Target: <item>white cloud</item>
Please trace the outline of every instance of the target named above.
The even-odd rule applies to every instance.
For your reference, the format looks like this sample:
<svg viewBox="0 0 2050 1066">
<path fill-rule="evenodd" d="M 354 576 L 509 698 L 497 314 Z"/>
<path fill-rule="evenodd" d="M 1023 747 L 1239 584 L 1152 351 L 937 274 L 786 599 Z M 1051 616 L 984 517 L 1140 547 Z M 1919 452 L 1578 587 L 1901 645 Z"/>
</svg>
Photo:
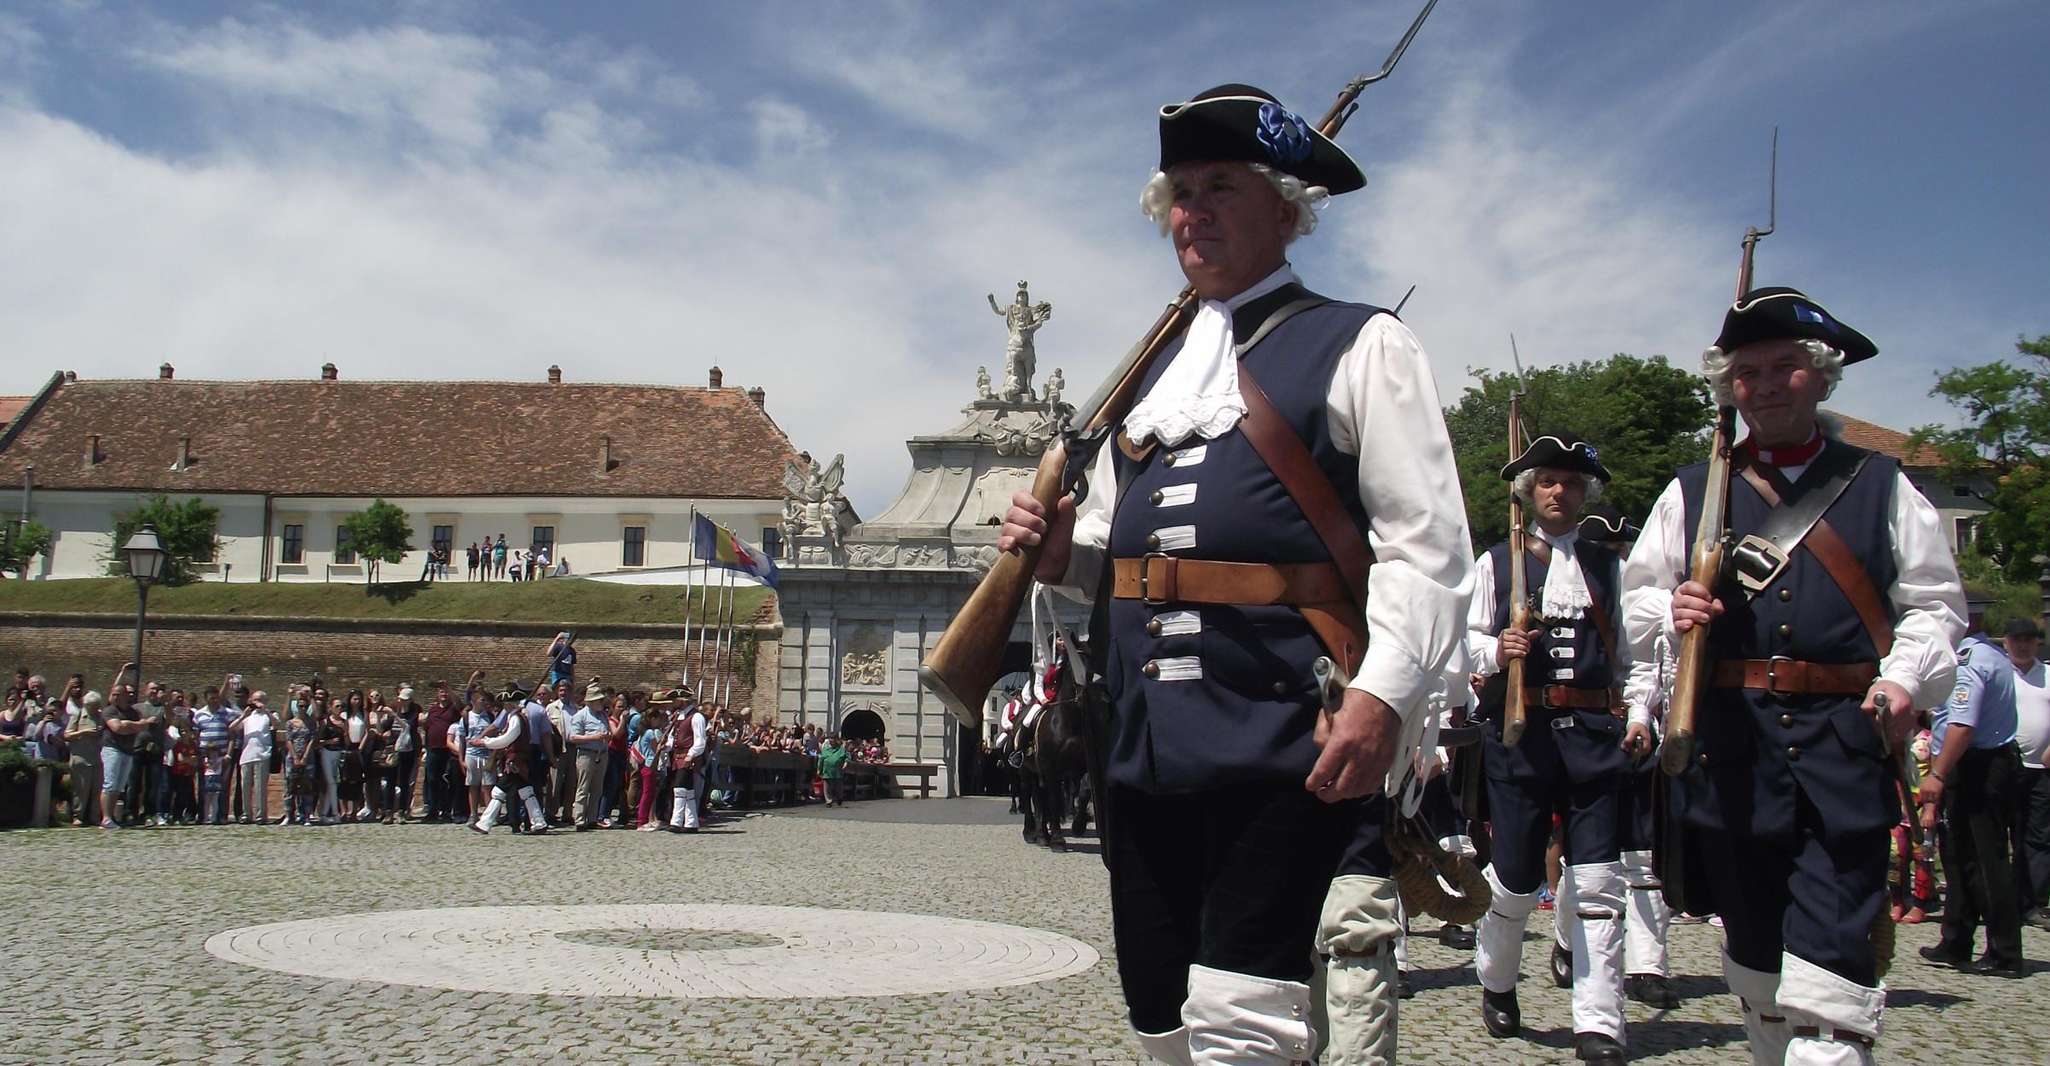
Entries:
<svg viewBox="0 0 2050 1066">
<path fill-rule="evenodd" d="M 783 100 L 764 98 L 752 102 L 748 107 L 754 121 L 758 152 L 765 157 L 782 157 L 786 165 L 792 162 L 791 157 L 809 156 L 824 150 L 831 141 L 831 135 L 802 108 Z"/>
</svg>

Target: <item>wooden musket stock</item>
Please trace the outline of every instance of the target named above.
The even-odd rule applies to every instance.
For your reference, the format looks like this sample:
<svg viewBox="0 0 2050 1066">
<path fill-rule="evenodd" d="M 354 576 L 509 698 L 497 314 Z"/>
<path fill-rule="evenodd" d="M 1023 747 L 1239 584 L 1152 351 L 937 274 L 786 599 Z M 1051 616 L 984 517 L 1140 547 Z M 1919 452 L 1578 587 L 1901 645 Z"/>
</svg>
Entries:
<svg viewBox="0 0 2050 1066">
<path fill-rule="evenodd" d="M 1520 631 L 1530 628 L 1529 594 L 1525 561 L 1526 539 L 1523 503 L 1512 488 L 1509 506 L 1509 535 L 1508 544 L 1510 576 L 1508 627 Z M 1527 725 L 1526 657 L 1507 660 L 1504 668 L 1507 675 L 1502 736 L 1503 745 L 1513 747 L 1518 743 Z M 1520 393 L 1511 396 L 1508 433 L 1509 457 L 1512 462 L 1522 453 L 1523 445 L 1520 418 Z"/>
<path fill-rule="evenodd" d="M 1666 717 L 1666 736 L 1659 755 L 1663 770 L 1674 777 L 1685 773 L 1694 759 L 1697 712 L 1712 672 L 1709 644 L 1710 624 L 1696 624 L 1680 636 L 1676 657 L 1675 679 Z M 1703 509 L 1697 529 L 1688 578 L 1714 593 L 1723 568 L 1728 539 L 1726 523 L 1735 409 L 1723 405 L 1718 409 Z"/>
</svg>

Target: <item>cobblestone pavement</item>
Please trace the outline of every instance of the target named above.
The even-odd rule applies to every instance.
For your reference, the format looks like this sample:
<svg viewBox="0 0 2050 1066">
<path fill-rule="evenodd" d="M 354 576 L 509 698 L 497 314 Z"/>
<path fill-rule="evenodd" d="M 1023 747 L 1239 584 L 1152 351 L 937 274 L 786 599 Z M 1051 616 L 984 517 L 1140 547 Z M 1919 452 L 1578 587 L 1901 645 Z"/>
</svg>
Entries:
<svg viewBox="0 0 2050 1066">
<path fill-rule="evenodd" d="M 771 815 L 727 821 L 695 837 L 620 832 L 484 838 L 450 826 L 19 831 L 0 835 L 0 891 L 17 903 L 0 962 L 0 1062 L 654 1062 L 693 1064 L 859 1063 L 864 1064 L 1137 1063 L 1119 1008 L 1103 868 L 1086 841 L 1067 855 L 1024 847 L 1013 825 L 941 824 Z M 933 994 L 823 999 L 677 999 L 508 995 L 295 976 L 213 958 L 205 942 L 230 928 L 354 913 L 461 907 L 632 904 L 754 905 L 867 910 L 1005 923 L 1067 935 L 1103 954 L 1099 964 L 1053 981 Z M 1934 942 L 1933 925 L 1903 928 L 1880 1059 L 1944 1064 L 2050 1062 L 2050 966 L 2039 962 L 2023 981 L 1969 978 L 1923 965 L 1913 949 Z M 1549 922 L 1534 920 L 1524 966 L 1527 1039 L 1497 1042 L 1481 1035 L 1468 959 L 1421 934 L 1412 941 L 1419 994 L 1402 1009 L 1404 1062 L 1522 1064 L 1571 1062 L 1567 995 L 1544 978 Z M 1639 1062 L 1746 1062 L 1735 1004 L 1715 979 L 1716 929 L 1695 925 L 1674 927 L 1675 969 L 1686 1004 L 1660 1018 L 1631 1005 L 1633 1055 Z M 2029 953 L 2050 960 L 2050 935 L 2026 932 Z M 1002 801 L 902 801 L 968 805 Z"/>
</svg>

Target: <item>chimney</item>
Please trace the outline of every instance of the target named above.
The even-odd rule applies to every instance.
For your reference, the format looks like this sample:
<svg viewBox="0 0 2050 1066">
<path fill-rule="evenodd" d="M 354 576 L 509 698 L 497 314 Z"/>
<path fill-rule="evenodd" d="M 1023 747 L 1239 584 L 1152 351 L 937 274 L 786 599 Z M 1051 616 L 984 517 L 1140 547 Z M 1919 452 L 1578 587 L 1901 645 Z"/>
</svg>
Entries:
<svg viewBox="0 0 2050 1066">
<path fill-rule="evenodd" d="M 713 389 L 718 389 L 723 387 L 723 371 L 716 365 L 710 369 L 709 378 L 709 387 Z"/>
<path fill-rule="evenodd" d="M 334 363 L 328 362 L 321 367 L 321 379 L 327 381 L 333 381 L 338 380 L 338 369 Z"/>
<path fill-rule="evenodd" d="M 766 404 L 766 393 L 764 388 L 758 385 L 747 389 L 747 396 L 759 408 L 765 410 Z"/>
<path fill-rule="evenodd" d="M 168 362 L 163 362 L 159 368 L 159 380 L 172 380 L 174 376 L 174 366 Z"/>
<path fill-rule="evenodd" d="M 614 466 L 612 455 L 612 438 L 608 435 L 600 437 L 600 474 L 608 473 Z"/>
<path fill-rule="evenodd" d="M 562 383 L 562 371 L 559 365 L 551 365 L 547 371 L 547 379 L 549 384 L 554 385 L 558 385 Z"/>
<path fill-rule="evenodd" d="M 178 457 L 172 469 L 176 471 L 186 470 L 191 464 L 191 439 L 189 434 L 180 434 L 179 441 Z"/>
<path fill-rule="evenodd" d="M 88 446 L 84 458 L 84 465 L 89 468 L 97 465 L 101 458 L 100 446 L 101 434 L 91 432 L 88 436 Z"/>
<path fill-rule="evenodd" d="M 67 383 L 74 382 L 78 380 L 76 372 L 72 370 L 66 370 L 64 373 L 64 379 Z"/>
</svg>

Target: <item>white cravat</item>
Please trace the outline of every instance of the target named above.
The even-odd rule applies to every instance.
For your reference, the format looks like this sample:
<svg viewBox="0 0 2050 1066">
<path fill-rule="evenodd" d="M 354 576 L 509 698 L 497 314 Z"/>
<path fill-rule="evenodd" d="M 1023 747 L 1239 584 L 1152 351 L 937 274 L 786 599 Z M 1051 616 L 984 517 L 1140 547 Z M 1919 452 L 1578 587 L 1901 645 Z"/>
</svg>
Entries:
<svg viewBox="0 0 2050 1066">
<path fill-rule="evenodd" d="M 1555 537 L 1532 525 L 1530 532 L 1544 540 L 1553 548 L 1541 597 L 1540 613 L 1543 618 L 1554 620 L 1575 619 L 1584 616 L 1592 603 L 1575 550 L 1578 538 L 1577 528 Z"/>
<path fill-rule="evenodd" d="M 1203 300 L 1186 333 L 1181 348 L 1151 389 L 1134 407 L 1124 421 L 1124 432 L 1136 446 L 1155 438 L 1166 447 L 1177 446 L 1192 435 L 1214 440 L 1230 431 L 1247 412 L 1239 384 L 1237 359 L 1232 331 L 1232 313 L 1239 307 L 1298 279 L 1286 264 L 1251 287 L 1225 301 Z"/>
</svg>

